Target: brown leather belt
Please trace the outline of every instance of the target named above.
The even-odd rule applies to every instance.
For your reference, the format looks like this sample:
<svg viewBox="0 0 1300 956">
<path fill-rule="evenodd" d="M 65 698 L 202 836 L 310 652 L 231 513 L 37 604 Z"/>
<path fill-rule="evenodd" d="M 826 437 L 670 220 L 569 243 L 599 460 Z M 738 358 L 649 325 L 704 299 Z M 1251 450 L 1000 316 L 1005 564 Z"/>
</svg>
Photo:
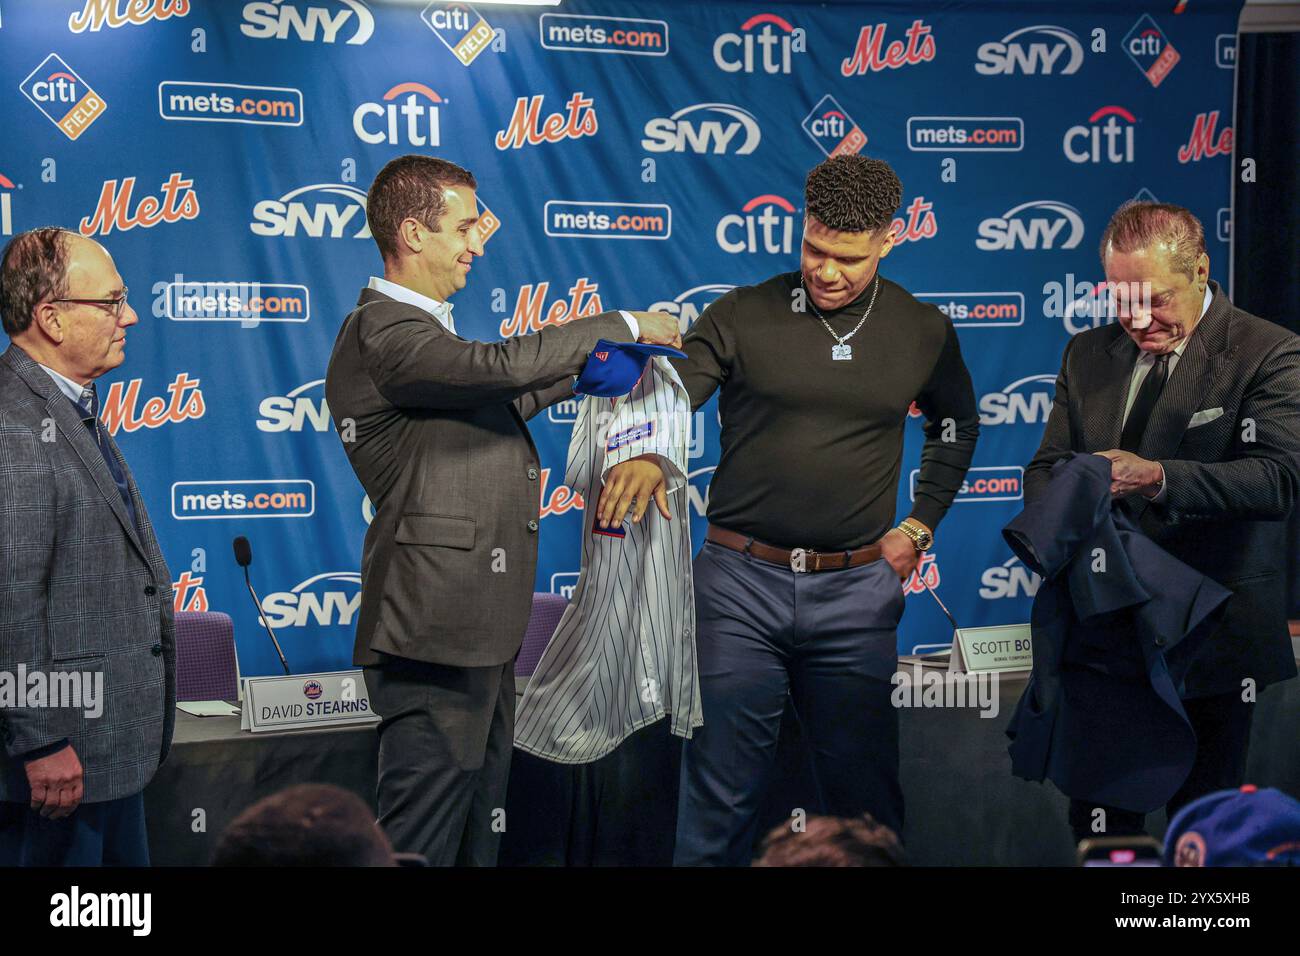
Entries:
<svg viewBox="0 0 1300 956">
<path fill-rule="evenodd" d="M 874 562 L 882 557 L 882 548 L 878 545 L 871 545 L 850 551 L 820 552 L 799 548 L 788 550 L 765 544 L 741 534 L 709 524 L 705 539 L 734 551 L 747 554 L 762 561 L 786 567 L 798 573 L 841 570 Z"/>
</svg>

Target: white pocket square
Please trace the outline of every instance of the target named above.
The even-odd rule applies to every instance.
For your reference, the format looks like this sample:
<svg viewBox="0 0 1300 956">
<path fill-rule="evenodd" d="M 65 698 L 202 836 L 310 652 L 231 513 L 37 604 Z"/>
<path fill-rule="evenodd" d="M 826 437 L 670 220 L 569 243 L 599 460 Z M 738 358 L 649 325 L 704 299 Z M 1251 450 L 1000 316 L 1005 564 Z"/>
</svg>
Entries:
<svg viewBox="0 0 1300 956">
<path fill-rule="evenodd" d="M 1217 407 L 1196 412 L 1189 421 L 1188 428 L 1193 428 L 1215 420 L 1223 415 L 1223 407 Z"/>
</svg>

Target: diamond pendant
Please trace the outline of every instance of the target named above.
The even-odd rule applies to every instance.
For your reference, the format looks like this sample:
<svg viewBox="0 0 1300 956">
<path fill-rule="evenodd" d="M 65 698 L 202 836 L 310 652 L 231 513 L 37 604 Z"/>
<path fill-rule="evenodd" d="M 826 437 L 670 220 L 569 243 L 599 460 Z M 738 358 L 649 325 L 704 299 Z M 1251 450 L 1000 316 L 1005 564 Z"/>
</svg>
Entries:
<svg viewBox="0 0 1300 956">
<path fill-rule="evenodd" d="M 840 343 L 832 346 L 831 355 L 833 360 L 852 360 L 852 348 L 849 344 Z"/>
</svg>

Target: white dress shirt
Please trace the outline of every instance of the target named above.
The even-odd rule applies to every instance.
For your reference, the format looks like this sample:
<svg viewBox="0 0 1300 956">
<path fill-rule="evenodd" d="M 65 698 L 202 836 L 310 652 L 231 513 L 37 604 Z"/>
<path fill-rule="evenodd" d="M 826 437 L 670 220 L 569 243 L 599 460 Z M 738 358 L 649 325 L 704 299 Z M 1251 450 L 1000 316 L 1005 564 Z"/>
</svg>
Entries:
<svg viewBox="0 0 1300 956">
<path fill-rule="evenodd" d="M 39 365 L 43 369 L 66 396 L 76 404 L 82 404 L 89 407 L 92 398 L 89 385 L 82 385 L 47 366 Z"/>
<path fill-rule="evenodd" d="M 1149 352 L 1140 351 L 1133 370 L 1125 405 L 1121 427 L 1125 424 L 1143 382 L 1148 374 L 1154 366 L 1156 356 Z M 1173 375 L 1175 368 L 1192 336 L 1188 335 L 1178 344 L 1169 356 L 1166 381 Z M 1207 283 L 1204 295 L 1202 307 L 1198 322 L 1204 317 L 1213 299 L 1213 294 Z M 1149 500 L 1160 503 L 1166 496 L 1166 490 L 1163 466 L 1161 468 L 1160 491 Z"/>
</svg>

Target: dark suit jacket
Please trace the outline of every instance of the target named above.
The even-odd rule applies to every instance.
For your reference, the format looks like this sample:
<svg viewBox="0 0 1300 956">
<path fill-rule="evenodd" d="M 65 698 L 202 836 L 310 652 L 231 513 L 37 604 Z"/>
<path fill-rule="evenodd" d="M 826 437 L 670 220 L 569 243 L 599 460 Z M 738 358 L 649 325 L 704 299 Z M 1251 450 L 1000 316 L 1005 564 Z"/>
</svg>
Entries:
<svg viewBox="0 0 1300 956">
<path fill-rule="evenodd" d="M 1044 580 L 1036 595 L 1032 613 L 1034 671 L 1007 730 L 1013 773 L 1030 780 L 1051 779 L 1068 797 L 1145 812 L 1167 802 L 1185 781 L 1196 757 L 1197 739 L 1181 702 L 1180 689 L 1219 621 L 1230 594 L 1226 589 L 1169 555 L 1138 530 L 1110 498 L 1110 461 L 1094 455 L 1068 455 L 1052 467 L 1050 490 L 1037 496 L 1002 532 L 1014 552 Z"/>
<path fill-rule="evenodd" d="M 175 651 L 171 579 L 134 478 L 114 442 L 107 438 L 127 479 L 139 527 L 133 525 L 110 471 L 77 410 L 44 370 L 13 344 L 0 357 L 0 670 L 14 674 L 19 669 L 102 675 L 102 715 L 88 716 L 84 708 L 2 707 L 0 713 L 4 750 L 0 755 L 0 800 L 28 802 L 30 796 L 21 755 L 68 739 L 83 766 L 85 803 L 105 802 L 142 791 L 164 759 L 171 743 L 175 708 Z"/>
<path fill-rule="evenodd" d="M 572 395 L 571 377 L 578 374 L 598 339 L 629 341 L 629 326 L 615 311 L 493 343 L 470 341 L 449 332 L 429 313 L 366 288 L 337 336 L 326 377 L 326 398 L 350 462 L 374 507 L 374 517 L 365 537 L 362 558 L 362 595 L 354 651 L 356 665 L 379 665 L 386 655 L 462 667 L 501 665 L 515 657 L 527 626 L 536 567 L 541 485 L 539 458 L 524 421 L 548 405 Z"/>
<path fill-rule="evenodd" d="M 1217 283 L 1211 282 L 1213 301 L 1192 335 L 1156 406 L 1137 454 L 1163 464 L 1167 483 L 1167 499 L 1154 505 L 1134 495 L 1134 511 L 1142 530 L 1168 552 L 1234 592 L 1222 624 L 1187 677 L 1184 696 L 1191 697 L 1239 691 L 1246 677 L 1261 687 L 1297 674 L 1287 626 L 1283 575 L 1287 518 L 1300 494 L 1300 338 L 1278 325 L 1234 308 Z M 1094 452 L 1119 447 L 1124 403 L 1139 349 L 1119 324 L 1112 324 L 1078 334 L 1066 345 L 1053 406 L 1039 449 L 1025 471 L 1026 504 L 1045 493 L 1051 464 L 1070 452 Z M 1195 412 L 1220 408 L 1223 415 L 1189 428 Z"/>
</svg>

